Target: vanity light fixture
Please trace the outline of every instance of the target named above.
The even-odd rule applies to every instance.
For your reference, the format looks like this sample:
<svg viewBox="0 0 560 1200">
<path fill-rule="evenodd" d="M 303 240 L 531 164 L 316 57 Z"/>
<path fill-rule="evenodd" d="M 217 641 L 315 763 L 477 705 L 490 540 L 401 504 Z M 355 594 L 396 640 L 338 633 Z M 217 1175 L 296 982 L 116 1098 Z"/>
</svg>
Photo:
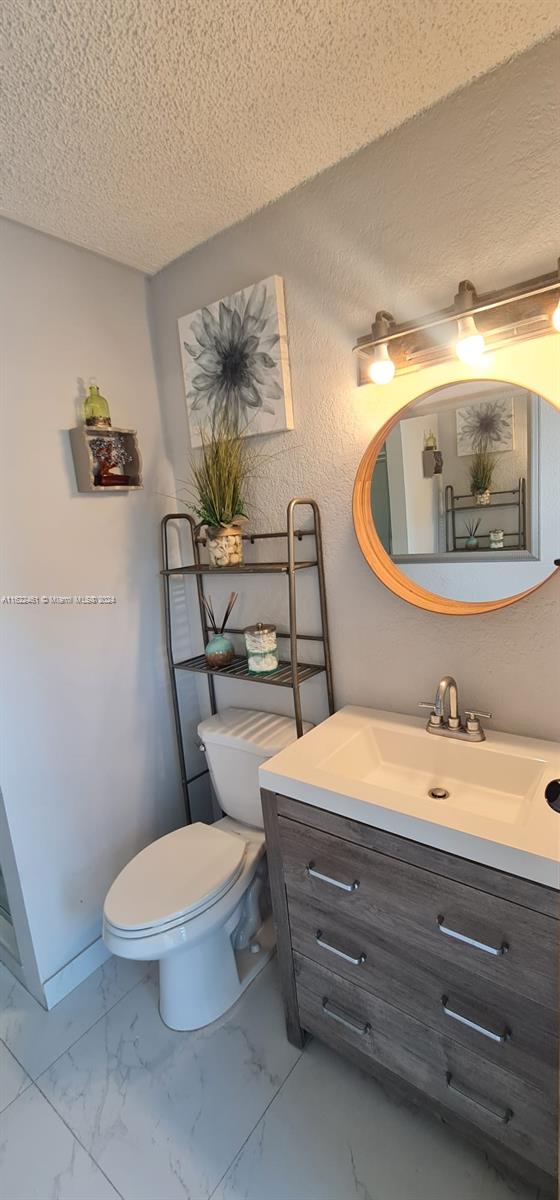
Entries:
<svg viewBox="0 0 560 1200">
<path fill-rule="evenodd" d="M 453 304 L 446 308 L 410 321 L 397 323 L 390 312 L 378 311 L 370 333 L 360 338 L 354 348 L 359 360 L 359 384 L 371 382 L 386 384 L 397 374 L 451 360 L 457 355 L 468 367 L 477 368 L 484 352 L 498 349 L 514 342 L 560 331 L 560 273 L 558 263 L 555 270 L 523 282 L 480 295 L 469 280 L 461 280 Z"/>
<path fill-rule="evenodd" d="M 387 342 L 378 340 L 386 337 L 395 323 L 391 314 L 382 310 L 377 313 L 372 328 L 372 337 L 375 342 L 373 349 L 372 358 L 369 368 L 369 375 L 372 382 L 382 385 L 391 382 L 395 374 L 395 365 L 389 353 Z"/>
<path fill-rule="evenodd" d="M 466 365 L 474 367 L 479 363 L 485 349 L 485 341 L 483 335 L 479 332 L 473 315 L 462 315 L 457 318 L 458 334 L 455 347 L 457 356 Z M 459 283 L 459 288 L 454 301 L 456 309 L 461 312 L 476 307 L 477 299 L 476 290 L 470 281 L 464 280 Z"/>
<path fill-rule="evenodd" d="M 458 336 L 456 344 L 457 357 L 467 365 L 474 367 L 479 363 L 485 349 L 484 337 L 478 331 L 474 318 L 470 316 L 458 318 Z"/>
</svg>

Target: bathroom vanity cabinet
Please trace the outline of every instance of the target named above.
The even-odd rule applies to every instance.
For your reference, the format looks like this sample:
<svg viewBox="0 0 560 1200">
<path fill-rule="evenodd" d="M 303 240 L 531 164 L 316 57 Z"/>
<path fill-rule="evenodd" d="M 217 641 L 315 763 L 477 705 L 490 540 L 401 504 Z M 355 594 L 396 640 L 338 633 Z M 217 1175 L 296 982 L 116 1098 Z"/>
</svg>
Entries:
<svg viewBox="0 0 560 1200">
<path fill-rule="evenodd" d="M 411 1100 L 428 1105 L 436 1115 L 479 1143 L 494 1158 L 551 1193 L 557 1176 L 558 1112 L 558 973 L 559 893 L 552 889 L 264 789 L 262 793 L 270 877 L 289 1041 L 301 1048 L 307 1034 L 315 1035 Z"/>
</svg>

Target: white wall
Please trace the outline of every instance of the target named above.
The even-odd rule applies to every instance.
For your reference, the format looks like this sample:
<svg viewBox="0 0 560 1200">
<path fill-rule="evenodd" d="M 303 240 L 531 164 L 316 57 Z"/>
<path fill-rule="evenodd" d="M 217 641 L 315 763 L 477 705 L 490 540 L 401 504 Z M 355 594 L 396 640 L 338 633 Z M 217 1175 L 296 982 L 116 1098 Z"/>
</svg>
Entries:
<svg viewBox="0 0 560 1200">
<path fill-rule="evenodd" d="M 353 532 L 351 512 L 352 483 L 362 453 L 381 422 L 402 403 L 450 378 L 441 367 L 401 378 L 386 388 L 356 388 L 352 344 L 368 328 L 377 308 L 388 308 L 401 318 L 449 304 L 461 278 L 471 277 L 481 292 L 553 269 L 560 240 L 558 210 L 551 200 L 558 188 L 557 104 L 560 98 L 559 39 L 554 39 L 509 64 L 170 265 L 150 282 L 159 385 L 168 451 L 177 477 L 185 479 L 187 431 L 176 318 L 275 272 L 284 276 L 296 430 L 265 440 L 265 451 L 275 454 L 253 492 L 255 527 L 278 528 L 289 497 L 307 492 L 319 500 L 324 515 L 326 568 L 337 703 L 361 703 L 414 713 L 417 700 L 431 696 L 443 672 L 457 676 L 462 702 L 493 710 L 497 728 L 546 737 L 557 737 L 560 721 L 558 678 L 558 575 L 529 600 L 488 616 L 449 619 L 420 611 L 399 600 L 381 585 L 363 560 Z M 548 394 L 553 361 L 550 337 L 539 358 L 534 342 L 517 347 L 488 366 L 498 376 Z M 222 684 L 221 697 L 284 711 L 289 699 L 282 689 Z M 269 592 L 258 608 L 244 579 L 237 620 L 271 617 L 285 596 Z M 311 685 L 309 712 L 322 714 L 320 691 Z M 313 615 L 312 601 L 301 610 L 309 626 Z M 455 378 L 469 377 L 458 363 Z"/>
<path fill-rule="evenodd" d="M 424 477 L 422 453 L 424 448 L 425 436 L 430 428 L 438 438 L 439 434 L 437 417 L 433 418 L 429 428 L 424 417 L 413 417 L 401 423 L 402 450 L 408 539 L 408 553 L 429 554 L 437 553 L 438 541 L 437 476 Z"/>
<path fill-rule="evenodd" d="M 40 980 L 46 981 L 100 936 L 102 899 L 115 874 L 139 848 L 181 822 L 183 816 L 162 643 L 159 568 L 159 518 L 171 505 L 164 495 L 172 490 L 172 475 L 164 453 L 146 309 L 145 279 L 140 273 L 9 222 L 2 222 L 2 564 L 0 592 L 35 595 L 115 593 L 116 606 L 2 606 L 2 758 L 0 775 L 9 829 Z M 78 495 L 67 431 L 77 420 L 78 378 L 95 375 L 110 404 L 113 422 L 137 428 L 143 455 L 145 490 L 127 495 Z"/>
<path fill-rule="evenodd" d="M 398 422 L 390 432 L 385 442 L 387 462 L 388 499 L 390 516 L 391 536 L 391 549 L 393 554 L 409 554 L 409 545 L 407 519 L 406 490 L 403 457 L 402 422 Z M 372 490 L 372 510 L 377 516 L 375 503 Z"/>
</svg>

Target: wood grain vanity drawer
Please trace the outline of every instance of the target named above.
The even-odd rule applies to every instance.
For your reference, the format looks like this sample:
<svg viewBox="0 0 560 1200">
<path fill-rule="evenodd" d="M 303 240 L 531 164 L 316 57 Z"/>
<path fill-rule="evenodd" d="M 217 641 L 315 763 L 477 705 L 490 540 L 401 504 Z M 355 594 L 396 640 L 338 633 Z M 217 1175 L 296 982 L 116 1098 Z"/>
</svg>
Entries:
<svg viewBox="0 0 560 1200">
<path fill-rule="evenodd" d="M 349 1047 L 363 1057 L 364 1063 L 377 1063 L 384 1069 L 405 1080 L 499 1142 L 552 1175 L 556 1173 L 556 1116 L 553 1098 L 547 1099 L 525 1082 L 369 993 L 296 953 L 294 959 L 298 1005 L 302 1026 L 342 1052 Z"/>
<path fill-rule="evenodd" d="M 286 796 L 263 792 L 263 796 L 272 795 L 275 814 L 350 842 L 414 865 L 541 913 L 560 922 L 560 891 L 469 859 L 461 858 L 446 851 L 351 819 L 292 799 Z M 558 885 L 560 889 L 560 863 L 558 869 Z"/>
<path fill-rule="evenodd" d="M 415 959 L 428 953 L 504 988 L 556 1012 L 558 1001 L 558 923 L 553 918 L 405 862 L 279 816 L 278 825 L 286 891 L 289 899 L 299 896 L 318 905 L 329 904 L 348 920 L 350 929 L 355 922 L 408 944 Z"/>
<path fill-rule="evenodd" d="M 338 911 L 335 902 L 318 904 L 295 893 L 288 901 L 291 940 L 294 950 L 363 989 L 369 991 L 436 1030 L 529 1082 L 544 1094 L 554 1098 L 557 1088 L 558 1039 L 556 1014 L 511 990 L 507 990 L 487 979 L 482 981 L 470 971 L 425 952 L 418 954 L 413 943 L 397 938 Z"/>
</svg>

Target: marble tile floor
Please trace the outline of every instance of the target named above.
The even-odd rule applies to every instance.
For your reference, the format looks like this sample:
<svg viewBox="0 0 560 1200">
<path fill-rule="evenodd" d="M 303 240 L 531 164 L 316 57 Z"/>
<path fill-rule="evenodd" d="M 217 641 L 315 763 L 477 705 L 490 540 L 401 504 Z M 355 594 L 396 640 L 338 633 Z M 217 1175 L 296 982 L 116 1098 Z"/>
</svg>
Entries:
<svg viewBox="0 0 560 1200">
<path fill-rule="evenodd" d="M 146 965 L 112 959 L 49 1013 L 44 1012 L 13 977 L 0 966 L 0 1193 L 4 1200 L 272 1200 L 486 1200 L 537 1200 L 537 1193 L 499 1175 L 484 1156 L 430 1118 L 394 1101 L 374 1082 L 318 1042 L 311 1041 L 302 1054 L 289 1045 L 285 1036 L 276 962 L 271 963 L 227 1016 L 206 1029 L 185 1035 L 167 1030 L 158 1015 L 156 973 Z"/>
</svg>

